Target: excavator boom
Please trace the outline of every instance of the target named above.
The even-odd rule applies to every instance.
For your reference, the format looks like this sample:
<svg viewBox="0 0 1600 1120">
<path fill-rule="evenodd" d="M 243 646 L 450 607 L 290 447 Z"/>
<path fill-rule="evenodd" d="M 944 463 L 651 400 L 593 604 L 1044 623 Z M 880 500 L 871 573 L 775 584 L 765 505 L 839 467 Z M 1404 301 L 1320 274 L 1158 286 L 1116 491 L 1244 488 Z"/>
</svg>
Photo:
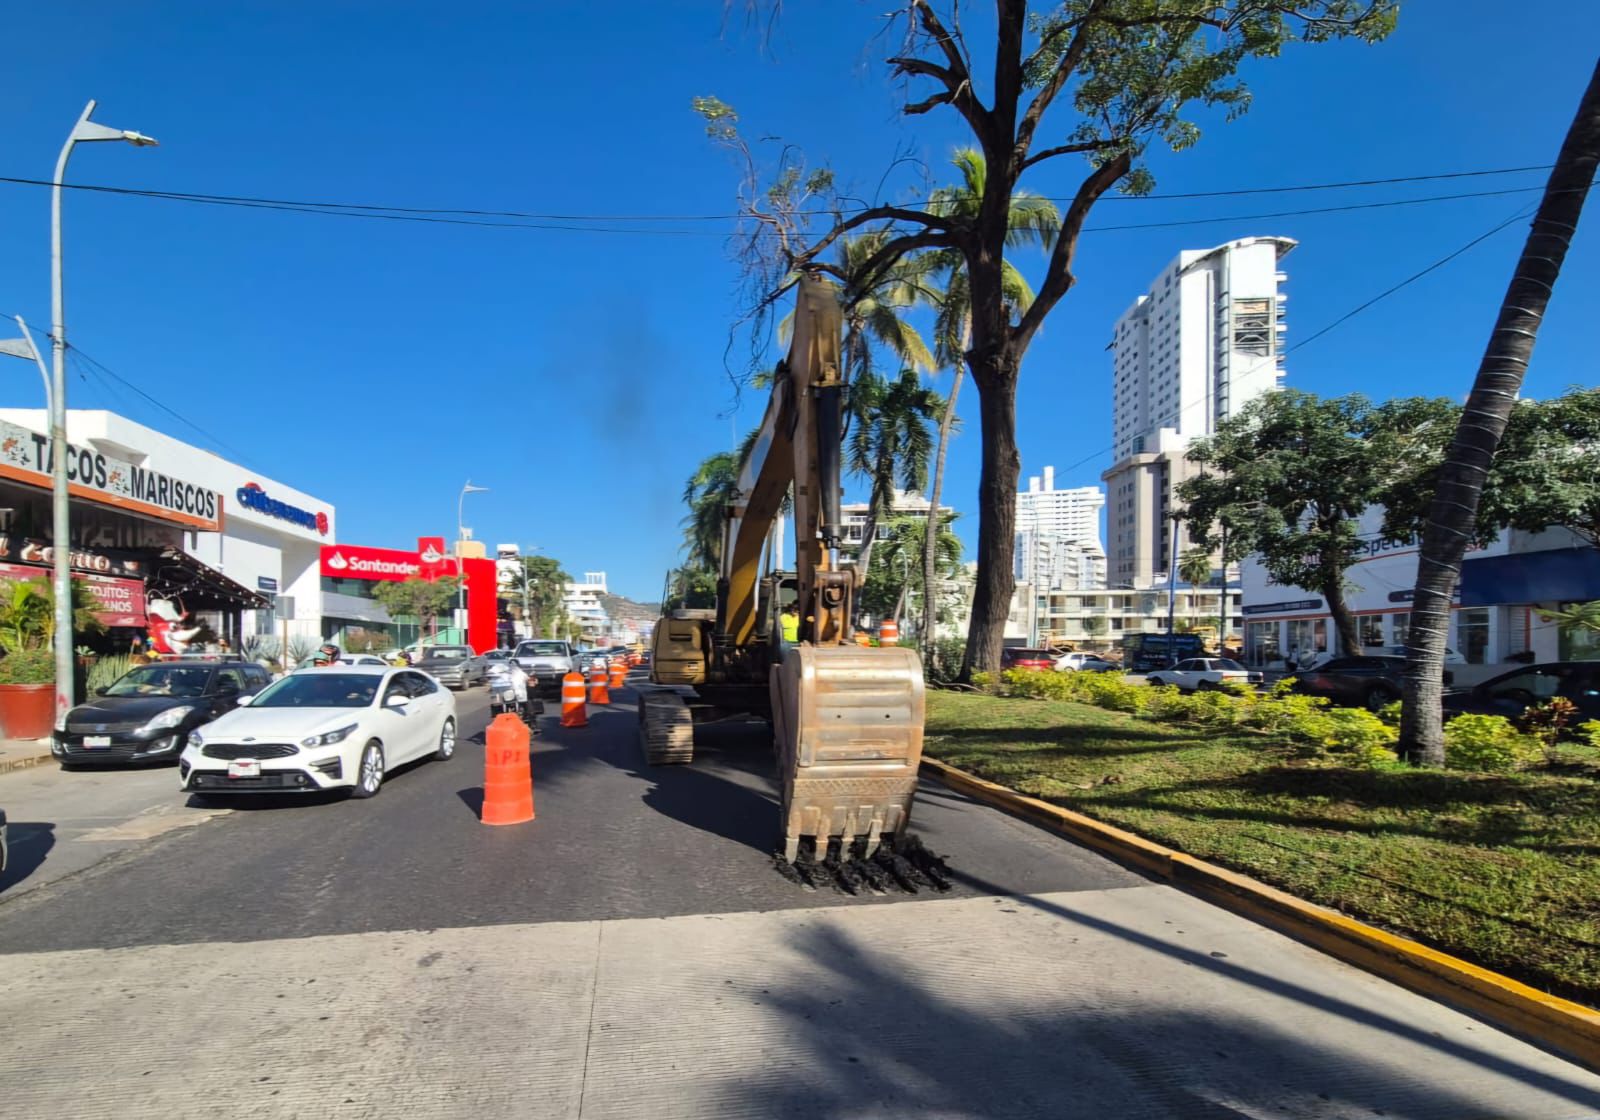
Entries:
<svg viewBox="0 0 1600 1120">
<path fill-rule="evenodd" d="M 702 691 L 760 686 L 771 714 L 781 789 L 782 859 L 792 864 L 809 841 L 817 858 L 867 856 L 902 837 L 908 824 L 921 755 L 924 719 L 924 683 L 920 658 L 911 648 L 861 646 L 853 641 L 857 572 L 839 567 L 842 430 L 845 386 L 841 356 L 842 318 L 835 288 L 807 275 L 798 281 L 791 349 L 778 367 L 761 427 L 740 469 L 737 494 L 728 508 L 715 612 L 671 611 L 656 628 L 651 677 L 658 684 L 691 685 Z M 676 692 L 655 692 L 640 704 L 642 738 L 651 763 L 692 760 L 692 713 Z M 786 495 L 793 492 L 795 567 L 792 576 L 761 574 L 761 560 Z M 800 617 L 798 640 L 787 640 L 776 618 L 784 600 L 795 603 Z"/>
</svg>

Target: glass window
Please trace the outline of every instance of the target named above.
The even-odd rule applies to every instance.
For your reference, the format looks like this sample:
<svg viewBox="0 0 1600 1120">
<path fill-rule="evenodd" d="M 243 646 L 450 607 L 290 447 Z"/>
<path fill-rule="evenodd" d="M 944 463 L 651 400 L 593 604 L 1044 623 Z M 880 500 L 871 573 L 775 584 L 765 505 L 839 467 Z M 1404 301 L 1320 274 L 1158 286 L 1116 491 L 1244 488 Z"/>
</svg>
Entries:
<svg viewBox="0 0 1600 1120">
<path fill-rule="evenodd" d="M 1556 696 L 1565 675 L 1564 669 L 1555 671 L 1536 668 L 1504 677 L 1488 686 L 1487 691 L 1491 698 L 1499 699 L 1503 698 L 1519 702 L 1540 701 Z"/>
<path fill-rule="evenodd" d="M 1485 664 L 1488 660 L 1490 637 L 1490 608 L 1465 608 L 1456 612 L 1456 647 L 1469 664 Z"/>
<path fill-rule="evenodd" d="M 1390 622 L 1390 644 L 1397 646 L 1404 646 L 1408 643 L 1409 629 L 1409 612 L 1397 612 L 1389 616 Z"/>
<path fill-rule="evenodd" d="M 241 669 L 228 668 L 217 671 L 216 680 L 213 687 L 218 691 L 225 691 L 231 685 L 234 690 L 243 692 L 247 686 L 244 673 Z"/>
<path fill-rule="evenodd" d="M 1237 662 L 1231 659 L 1214 659 L 1211 664 L 1211 668 L 1230 671 L 1236 671 L 1243 670 L 1244 666 Z"/>
<path fill-rule="evenodd" d="M 438 685 L 433 679 L 425 675 L 417 673 L 401 674 L 404 678 L 412 696 L 423 697 L 438 692 Z"/>
<path fill-rule="evenodd" d="M 251 707 L 355 708 L 370 705 L 375 697 L 380 676 L 369 673 L 360 674 L 331 672 L 326 669 L 311 669 L 286 676 L 258 695 Z"/>
<path fill-rule="evenodd" d="M 209 667 L 191 666 L 154 665 L 134 668 L 107 689 L 108 696 L 156 696 L 199 697 L 204 693 L 211 671 Z"/>
<path fill-rule="evenodd" d="M 1600 633 L 1586 628 L 1575 628 L 1570 631 L 1558 631 L 1558 652 L 1560 660 L 1600 660 Z M 1582 604 L 1572 602 L 1560 604 L 1563 611 Z"/>
<path fill-rule="evenodd" d="M 1279 643 L 1279 625 L 1275 622 L 1248 622 L 1246 626 L 1246 657 L 1252 664 L 1261 665 L 1277 660 L 1281 655 Z"/>
<path fill-rule="evenodd" d="M 1383 619 L 1383 615 L 1360 615 L 1357 620 L 1361 643 L 1365 647 L 1382 647 L 1385 643 Z"/>
</svg>

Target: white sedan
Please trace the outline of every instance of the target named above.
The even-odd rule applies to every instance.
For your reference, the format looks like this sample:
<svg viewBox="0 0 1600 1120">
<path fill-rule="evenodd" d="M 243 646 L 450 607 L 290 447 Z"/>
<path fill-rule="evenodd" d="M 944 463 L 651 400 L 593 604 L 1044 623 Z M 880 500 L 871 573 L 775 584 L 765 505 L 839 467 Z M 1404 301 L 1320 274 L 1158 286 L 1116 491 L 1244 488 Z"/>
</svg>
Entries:
<svg viewBox="0 0 1600 1120">
<path fill-rule="evenodd" d="M 347 787 L 357 799 L 376 795 L 389 769 L 426 755 L 447 761 L 455 752 L 457 719 L 454 696 L 423 672 L 399 668 L 343 664 L 291 673 L 191 735 L 178 763 L 182 789 L 196 793 L 303 792 Z"/>
<path fill-rule="evenodd" d="M 1258 684 L 1262 682 L 1262 673 L 1248 670 L 1236 661 L 1224 658 L 1192 658 L 1181 661 L 1172 668 L 1150 672 L 1146 679 L 1149 684 L 1174 685 L 1184 691 L 1219 688 L 1225 683 Z"/>
</svg>

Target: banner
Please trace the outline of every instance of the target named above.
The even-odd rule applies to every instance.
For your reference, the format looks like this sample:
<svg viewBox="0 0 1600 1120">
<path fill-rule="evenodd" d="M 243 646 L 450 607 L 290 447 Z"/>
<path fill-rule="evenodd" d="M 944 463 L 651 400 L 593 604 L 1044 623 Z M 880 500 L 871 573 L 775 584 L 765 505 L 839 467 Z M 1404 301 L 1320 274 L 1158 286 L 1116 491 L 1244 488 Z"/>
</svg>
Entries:
<svg viewBox="0 0 1600 1120">
<path fill-rule="evenodd" d="M 73 579 L 87 587 L 99 601 L 98 619 L 107 627 L 127 627 L 144 628 L 147 624 L 145 586 L 142 581 L 95 574 L 74 574 Z M 0 563 L 0 578 L 19 581 L 42 580 L 48 584 L 52 578 L 51 569 L 4 563 Z"/>
<path fill-rule="evenodd" d="M 456 562 L 445 550 L 444 537 L 418 537 L 418 556 L 421 563 L 421 577 L 426 580 L 433 581 L 443 577 L 455 575 L 457 570 Z"/>
<path fill-rule="evenodd" d="M 339 546 L 322 546 L 320 550 L 320 573 L 330 578 L 389 581 L 399 581 L 419 577 L 423 572 L 417 553 L 391 549 L 343 545 Z"/>
</svg>

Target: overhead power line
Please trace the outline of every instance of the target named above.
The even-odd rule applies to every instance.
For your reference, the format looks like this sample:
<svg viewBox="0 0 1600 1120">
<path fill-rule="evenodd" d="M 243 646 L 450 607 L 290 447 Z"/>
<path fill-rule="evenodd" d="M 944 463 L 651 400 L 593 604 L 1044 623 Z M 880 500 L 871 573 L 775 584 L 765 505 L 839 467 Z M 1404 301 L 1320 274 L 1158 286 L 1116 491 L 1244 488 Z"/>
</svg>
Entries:
<svg viewBox="0 0 1600 1120">
<path fill-rule="evenodd" d="M 607 233 L 647 233 L 693 236 L 707 231 L 684 230 L 650 231 L 631 228 L 541 223 L 632 223 L 733 221 L 744 216 L 736 213 L 684 214 L 582 214 L 483 209 L 405 207 L 373 203 L 332 202 L 130 188 L 99 184 L 63 183 L 65 189 L 171 201 L 418 222 L 551 230 L 578 230 Z M 1166 194 L 1109 196 L 1101 201 L 1167 201 L 1350 189 L 1501 175 L 1547 170 L 1548 164 L 1371 179 Z M 1503 192 L 1484 192 L 1362 204 L 1350 207 L 1401 205 L 1458 198 L 1482 197 Z M 0 176 L 0 184 L 48 187 L 52 181 L 31 178 Z M 841 207 L 836 213 L 849 214 L 872 208 L 866 204 Z M 1271 217 L 1305 213 L 1333 212 L 1340 207 L 1325 210 L 1291 211 L 1260 216 Z M 837 211 L 818 209 L 802 211 L 801 216 L 829 216 Z M 1238 215 L 1239 220 L 1250 220 L 1258 215 Z M 1227 221 L 1228 216 L 1199 221 Z M 925 201 L 904 203 L 908 206 L 925 205 Z"/>
</svg>

